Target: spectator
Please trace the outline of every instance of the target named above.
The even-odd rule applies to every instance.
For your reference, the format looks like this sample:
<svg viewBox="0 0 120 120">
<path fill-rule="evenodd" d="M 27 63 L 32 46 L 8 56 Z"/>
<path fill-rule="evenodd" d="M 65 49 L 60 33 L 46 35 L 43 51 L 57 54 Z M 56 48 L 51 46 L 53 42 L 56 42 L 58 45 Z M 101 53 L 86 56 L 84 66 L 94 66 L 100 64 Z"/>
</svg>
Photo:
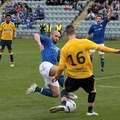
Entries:
<svg viewBox="0 0 120 120">
<path fill-rule="evenodd" d="M 61 35 L 62 30 L 62 26 L 60 22 L 58 22 L 55 28 L 55 30 L 59 31 Z"/>
<path fill-rule="evenodd" d="M 99 10 L 98 6 L 96 4 L 95 6 L 92 11 L 93 11 L 94 14 L 97 15 Z"/>
<path fill-rule="evenodd" d="M 77 5 L 76 6 L 76 10 L 82 11 L 83 9 L 82 2 L 78 1 Z"/>
<path fill-rule="evenodd" d="M 46 27 L 46 32 L 48 37 L 50 37 L 50 34 L 52 30 L 52 26 L 49 22 L 48 25 Z"/>
<path fill-rule="evenodd" d="M 17 14 L 22 13 L 20 12 L 24 12 L 23 11 L 20 5 L 18 5 L 17 8 L 16 12 L 17 10 Z"/>
<path fill-rule="evenodd" d="M 42 23 L 40 25 L 40 33 L 41 35 L 45 35 L 46 27 L 46 23 L 45 25 L 44 20 L 42 20 Z"/>
<path fill-rule="evenodd" d="M 76 5 L 77 5 L 76 1 L 74 1 L 72 6 L 72 10 L 76 10 Z"/>
<path fill-rule="evenodd" d="M 35 13 L 39 14 L 40 12 L 41 9 L 43 12 L 43 8 L 42 8 L 38 5 L 35 11 Z"/>
<path fill-rule="evenodd" d="M 3 15 L 1 18 L 0 24 L 5 21 L 5 17 Z"/>
<path fill-rule="evenodd" d="M 31 29 L 32 29 L 32 21 L 31 23 L 30 19 L 28 19 L 26 24 L 24 28 L 23 26 L 22 29 L 28 29 L 26 30 Z"/>
<path fill-rule="evenodd" d="M 37 14 L 37 19 L 41 20 L 44 19 L 44 14 L 43 10 L 39 10 L 41 11 Z"/>
<path fill-rule="evenodd" d="M 16 15 L 12 18 L 12 21 L 15 25 L 17 29 L 18 27 L 18 26 L 21 22 L 20 18 Z"/>
<path fill-rule="evenodd" d="M 112 15 L 111 20 L 118 20 L 119 16 L 117 12 L 116 12 Z"/>
<path fill-rule="evenodd" d="M 85 20 L 95 20 L 95 15 L 91 10 L 90 13 L 86 14 Z"/>
<path fill-rule="evenodd" d="M 115 5 L 114 11 L 115 10 L 120 10 L 120 1 L 117 1 Z"/>
<path fill-rule="evenodd" d="M 103 11 L 103 15 L 102 13 L 103 17 L 103 20 L 108 17 L 108 9 L 104 8 Z"/>
</svg>

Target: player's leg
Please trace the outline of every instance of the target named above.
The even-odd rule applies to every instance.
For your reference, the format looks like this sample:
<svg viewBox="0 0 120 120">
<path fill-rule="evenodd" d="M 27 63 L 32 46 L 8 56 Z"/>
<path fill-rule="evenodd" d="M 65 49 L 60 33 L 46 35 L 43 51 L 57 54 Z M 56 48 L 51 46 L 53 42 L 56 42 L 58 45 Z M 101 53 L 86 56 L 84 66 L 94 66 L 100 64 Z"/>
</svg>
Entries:
<svg viewBox="0 0 120 120">
<path fill-rule="evenodd" d="M 64 72 L 63 72 L 58 79 L 58 82 L 61 87 L 65 86 L 64 85 L 64 78 L 65 80 L 64 76 Z M 57 66 L 53 66 L 50 70 L 50 71 L 49 75 L 52 76 L 54 76 L 55 75 L 58 68 Z M 78 98 L 76 95 L 70 92 L 68 94 L 68 98 L 73 99 L 74 100 Z"/>
<path fill-rule="evenodd" d="M 79 87 L 77 82 L 78 81 L 68 77 L 65 82 L 65 86 L 62 90 L 61 93 L 61 105 L 60 105 L 50 108 L 50 112 L 53 113 L 60 111 L 66 111 L 64 110 L 68 108 L 66 108 L 66 103 L 68 99 L 68 96 L 69 92 L 73 92 L 77 90 Z"/>
<path fill-rule="evenodd" d="M 104 54 L 103 52 L 99 51 L 100 58 L 101 66 L 101 72 L 104 72 L 104 67 L 105 63 Z"/>
<path fill-rule="evenodd" d="M 7 45 L 8 51 L 10 55 L 10 59 L 11 63 L 10 67 L 14 67 L 14 59 L 12 49 L 12 41 L 10 39 L 8 42 L 7 40 Z"/>
<path fill-rule="evenodd" d="M 93 115 L 97 115 L 99 114 L 93 111 L 94 103 L 96 96 L 95 82 L 94 76 L 92 76 L 88 78 L 83 80 L 82 87 L 88 94 L 88 109 L 87 114 L 88 116 Z"/>
<path fill-rule="evenodd" d="M 89 50 L 89 52 L 91 63 L 93 59 L 93 54 L 94 54 L 96 50 Z"/>
<path fill-rule="evenodd" d="M 57 81 L 53 83 L 52 84 L 51 78 L 52 80 L 52 75 L 54 75 L 55 70 L 56 72 L 57 66 L 55 66 L 52 64 L 48 62 L 42 62 L 39 67 L 39 70 L 44 80 L 45 84 L 45 88 L 43 88 L 35 84 L 34 84 L 30 86 L 32 87 L 28 88 L 27 93 L 28 94 L 35 92 L 39 92 L 44 95 L 46 96 L 53 97 L 58 97 L 60 93 L 59 86 L 59 85 L 58 81 Z"/>
<path fill-rule="evenodd" d="M 105 62 L 104 55 L 105 53 L 101 51 L 98 51 L 98 53 L 100 57 L 101 68 L 101 72 L 104 72 L 104 68 Z M 104 44 L 99 44 L 102 46 L 104 46 Z"/>
<path fill-rule="evenodd" d="M 4 52 L 5 44 L 6 44 L 4 40 L 1 40 L 0 43 L 0 59 L 1 61 L 3 50 Z"/>
</svg>

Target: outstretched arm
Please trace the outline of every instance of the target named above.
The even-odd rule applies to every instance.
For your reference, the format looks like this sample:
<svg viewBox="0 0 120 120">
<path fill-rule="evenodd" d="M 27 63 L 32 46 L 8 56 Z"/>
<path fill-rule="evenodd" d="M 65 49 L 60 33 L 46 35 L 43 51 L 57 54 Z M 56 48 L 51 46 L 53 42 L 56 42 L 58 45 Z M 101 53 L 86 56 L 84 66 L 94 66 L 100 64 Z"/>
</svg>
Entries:
<svg viewBox="0 0 120 120">
<path fill-rule="evenodd" d="M 112 14 L 113 9 L 114 11 L 114 3 L 112 2 L 110 6 L 110 10 L 108 16 L 108 21 L 110 21 Z"/>
<path fill-rule="evenodd" d="M 35 41 L 37 42 L 39 46 L 41 51 L 45 50 L 44 49 L 44 47 L 41 42 L 40 37 L 38 33 L 35 33 L 34 36 Z"/>
<path fill-rule="evenodd" d="M 115 53 L 120 53 L 120 49 L 109 48 L 109 47 L 99 45 L 98 50 L 102 51 L 102 52 Z"/>
</svg>

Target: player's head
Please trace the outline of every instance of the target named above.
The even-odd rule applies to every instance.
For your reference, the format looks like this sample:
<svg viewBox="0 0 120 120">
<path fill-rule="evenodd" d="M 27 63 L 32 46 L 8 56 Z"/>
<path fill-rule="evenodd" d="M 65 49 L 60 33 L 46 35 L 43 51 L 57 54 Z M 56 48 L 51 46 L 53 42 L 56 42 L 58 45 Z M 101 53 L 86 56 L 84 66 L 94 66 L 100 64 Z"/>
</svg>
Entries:
<svg viewBox="0 0 120 120">
<path fill-rule="evenodd" d="M 70 36 L 75 36 L 76 32 L 74 27 L 71 23 L 70 25 L 67 25 L 65 29 L 65 35 L 68 39 Z"/>
<path fill-rule="evenodd" d="M 102 16 L 98 14 L 96 17 L 97 24 L 100 24 L 102 20 Z"/>
<path fill-rule="evenodd" d="M 9 23 L 11 19 L 11 15 L 9 14 L 7 14 L 5 15 L 6 23 Z"/>
<path fill-rule="evenodd" d="M 51 32 L 50 37 L 52 40 L 55 45 L 59 40 L 60 38 L 60 34 L 59 31 L 55 30 Z"/>
</svg>

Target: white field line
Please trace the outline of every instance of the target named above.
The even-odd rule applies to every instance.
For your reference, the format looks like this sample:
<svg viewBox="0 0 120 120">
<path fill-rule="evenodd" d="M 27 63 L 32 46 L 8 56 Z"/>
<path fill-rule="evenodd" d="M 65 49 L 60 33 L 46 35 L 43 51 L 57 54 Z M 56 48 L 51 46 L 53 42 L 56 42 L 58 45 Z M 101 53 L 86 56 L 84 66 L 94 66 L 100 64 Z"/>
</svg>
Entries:
<svg viewBox="0 0 120 120">
<path fill-rule="evenodd" d="M 114 75 L 116 76 L 111 76 L 99 78 L 96 78 L 96 80 L 103 80 L 107 79 L 112 78 L 120 77 L 120 75 Z M 120 88 L 120 87 L 114 86 L 109 86 L 101 85 L 97 85 L 97 87 L 106 88 L 113 88 L 111 89 L 116 88 Z"/>
<path fill-rule="evenodd" d="M 110 76 L 98 78 L 94 78 L 97 80 L 102 80 L 112 78 L 120 77 L 120 75 L 116 75 L 114 76 Z"/>
<path fill-rule="evenodd" d="M 110 88 L 115 89 L 113 88 L 118 89 L 120 88 L 120 87 L 114 86 L 108 86 L 100 85 L 96 85 L 97 87 L 104 88 Z"/>
<path fill-rule="evenodd" d="M 40 51 L 35 51 L 31 52 L 27 51 L 29 52 L 14 52 L 13 50 L 13 54 L 25 54 L 38 53 L 39 52 L 40 54 Z M 10 54 L 8 53 L 4 53 L 3 51 L 3 54 Z"/>
</svg>

